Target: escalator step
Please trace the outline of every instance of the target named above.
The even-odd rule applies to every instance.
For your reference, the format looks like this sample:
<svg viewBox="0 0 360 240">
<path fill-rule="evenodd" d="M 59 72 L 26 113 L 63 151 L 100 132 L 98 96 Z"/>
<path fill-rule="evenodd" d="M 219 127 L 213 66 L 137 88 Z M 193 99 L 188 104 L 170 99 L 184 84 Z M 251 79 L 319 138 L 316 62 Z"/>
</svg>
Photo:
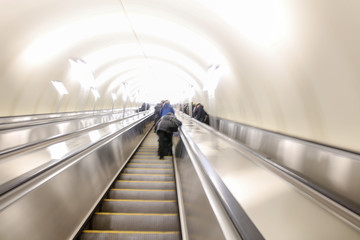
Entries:
<svg viewBox="0 0 360 240">
<path fill-rule="evenodd" d="M 93 229 L 102 230 L 115 230 L 138 231 L 179 231 L 179 220 L 177 214 L 163 214 L 141 213 L 113 213 L 99 212 L 95 214 L 92 220 L 92 225 Z"/>
<path fill-rule="evenodd" d="M 120 175 L 118 179 L 121 180 L 135 180 L 152 181 L 169 181 L 174 180 L 174 177 L 172 173 L 170 174 L 143 174 L 129 173 L 120 174 Z"/>
<path fill-rule="evenodd" d="M 126 167 L 123 171 L 123 173 L 140 173 L 157 174 L 169 174 L 173 173 L 173 169 L 171 168 L 130 168 Z"/>
<path fill-rule="evenodd" d="M 131 168 L 157 168 L 161 169 L 166 168 L 164 169 L 171 168 L 172 168 L 172 164 L 168 163 L 137 163 L 129 162 L 126 167 Z"/>
<path fill-rule="evenodd" d="M 139 156 L 141 155 L 135 156 L 134 154 L 133 159 L 145 159 L 152 160 L 156 159 L 159 160 L 159 156 L 155 155 L 157 156 L 153 155 L 155 156 Z M 164 156 L 164 159 L 167 160 L 172 160 L 172 157 L 170 156 Z"/>
<path fill-rule="evenodd" d="M 154 156 L 158 156 L 158 152 L 156 151 L 138 151 L 134 153 L 134 155 L 138 155 L 140 156 L 145 155 Z"/>
<path fill-rule="evenodd" d="M 174 200 L 136 200 L 116 199 L 105 199 L 102 205 L 101 210 L 104 212 L 121 212 L 126 213 L 124 212 L 131 213 L 177 213 L 177 202 Z"/>
<path fill-rule="evenodd" d="M 141 231 L 107 231 L 89 230 L 85 230 L 82 234 L 80 240 L 180 240 L 180 233 L 178 232 L 163 232 L 147 231 L 149 232 Z"/>
<path fill-rule="evenodd" d="M 151 163 L 158 164 L 156 163 L 171 164 L 172 166 L 172 161 L 170 160 L 157 160 L 141 159 L 133 159 L 132 158 L 131 163 Z"/>
<path fill-rule="evenodd" d="M 156 153 L 158 152 L 153 151 L 155 152 L 151 152 L 147 151 L 148 152 L 135 152 L 134 155 L 137 156 L 135 155 L 142 156 L 151 156 L 151 157 L 159 155 Z"/>
<path fill-rule="evenodd" d="M 114 199 L 136 199 L 157 200 L 175 200 L 176 198 L 176 191 L 174 190 L 162 190 L 142 189 L 111 189 L 109 192 L 109 198 Z"/>
<path fill-rule="evenodd" d="M 175 182 L 173 181 L 135 181 L 123 180 L 119 180 L 115 182 L 114 187 L 114 188 L 121 189 L 175 189 Z"/>
</svg>

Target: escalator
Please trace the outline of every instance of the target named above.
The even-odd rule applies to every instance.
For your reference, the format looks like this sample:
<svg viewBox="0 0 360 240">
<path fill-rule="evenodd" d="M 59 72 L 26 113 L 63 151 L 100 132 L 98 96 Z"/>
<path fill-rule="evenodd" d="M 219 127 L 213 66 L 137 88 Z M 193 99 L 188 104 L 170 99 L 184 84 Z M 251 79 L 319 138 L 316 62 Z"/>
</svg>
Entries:
<svg viewBox="0 0 360 240">
<path fill-rule="evenodd" d="M 82 232 L 79 238 L 80 240 L 107 239 L 130 239 L 143 240 L 148 239 L 171 240 L 176 240 L 181 239 L 180 234 L 180 222 L 178 212 L 176 189 L 172 157 L 168 156 L 161 161 L 157 155 L 157 135 L 151 131 L 145 139 L 112 185 L 105 198 L 100 205 L 89 221 L 86 228 Z"/>
</svg>

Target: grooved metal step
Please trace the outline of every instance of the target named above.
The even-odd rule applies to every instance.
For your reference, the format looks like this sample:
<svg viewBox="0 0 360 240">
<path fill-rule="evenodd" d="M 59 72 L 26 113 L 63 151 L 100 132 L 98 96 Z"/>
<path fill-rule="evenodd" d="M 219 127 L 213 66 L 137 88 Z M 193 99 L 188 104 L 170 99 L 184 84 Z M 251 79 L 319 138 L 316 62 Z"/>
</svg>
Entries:
<svg viewBox="0 0 360 240">
<path fill-rule="evenodd" d="M 109 191 L 106 199 L 103 200 L 99 209 L 100 212 L 96 212 L 91 219 L 88 229 L 84 230 L 80 236 L 80 240 L 143 240 L 180 240 L 180 223 L 178 213 L 178 207 L 176 197 L 176 189 L 172 158 L 168 156 L 161 160 L 157 154 L 157 145 L 152 144 L 157 140 L 157 136 L 151 132 L 130 160 L 116 180 Z"/>
<path fill-rule="evenodd" d="M 168 169 L 172 169 L 172 164 L 168 163 L 136 163 L 132 162 L 126 165 L 128 166 L 126 167 L 131 168 L 151 168 Z"/>
<path fill-rule="evenodd" d="M 126 167 L 123 172 L 126 173 L 140 173 L 157 174 L 171 174 L 173 173 L 173 169 L 171 168 L 132 168 Z"/>
<path fill-rule="evenodd" d="M 179 219 L 177 214 L 168 214 L 160 213 L 162 214 L 146 213 L 111 213 L 99 212 L 95 214 L 92 224 L 92 227 L 99 230 L 115 230 L 138 231 L 178 231 Z"/>
<path fill-rule="evenodd" d="M 140 174 L 132 173 L 123 173 L 125 174 L 121 174 L 118 179 L 121 180 L 142 180 L 147 181 L 145 180 L 152 181 L 169 181 L 174 180 L 174 176 L 171 172 L 171 174 L 146 174 L 138 173 Z"/>
<path fill-rule="evenodd" d="M 138 199 L 159 200 L 175 200 L 176 198 L 176 194 L 175 190 L 169 190 L 139 189 L 111 189 L 109 193 L 109 198 L 116 199 Z"/>
<path fill-rule="evenodd" d="M 177 202 L 174 200 L 138 200 L 128 199 L 130 200 L 124 199 L 107 199 L 102 203 L 101 211 L 106 212 L 116 212 L 139 213 L 177 213 Z"/>
<path fill-rule="evenodd" d="M 160 160 L 144 159 L 132 159 L 131 162 L 134 163 L 151 163 L 156 164 L 160 163 L 165 164 L 170 164 L 172 163 L 171 160 Z"/>
<path fill-rule="evenodd" d="M 125 180 L 119 180 L 115 182 L 114 187 L 114 188 L 121 189 L 175 189 L 175 185 L 174 181 L 143 181 Z"/>
<path fill-rule="evenodd" d="M 88 230 L 82 231 L 83 232 L 80 240 L 180 240 L 180 233 L 178 232 L 168 232 L 162 231 L 164 232 L 154 231 L 110 231 Z"/>
</svg>

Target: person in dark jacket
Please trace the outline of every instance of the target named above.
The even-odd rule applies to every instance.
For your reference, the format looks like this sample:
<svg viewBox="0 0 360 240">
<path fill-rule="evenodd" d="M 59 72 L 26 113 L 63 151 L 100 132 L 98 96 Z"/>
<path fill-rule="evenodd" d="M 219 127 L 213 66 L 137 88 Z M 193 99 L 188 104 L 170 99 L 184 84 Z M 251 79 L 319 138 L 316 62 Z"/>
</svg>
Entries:
<svg viewBox="0 0 360 240">
<path fill-rule="evenodd" d="M 146 109 L 146 103 L 144 102 L 139 110 L 139 112 L 145 111 Z"/>
<path fill-rule="evenodd" d="M 196 106 L 196 108 L 194 112 L 195 115 L 194 116 L 195 119 L 201 122 L 208 124 L 208 115 L 204 109 L 203 104 L 202 106 L 199 102 Z"/>
<path fill-rule="evenodd" d="M 154 108 L 154 122 L 156 125 L 156 123 L 161 117 L 161 111 L 163 103 L 163 101 L 161 101 L 161 103 L 156 104 Z"/>
<path fill-rule="evenodd" d="M 162 117 L 160 119 L 155 125 L 155 131 L 159 137 L 159 142 L 158 153 L 160 157 L 159 158 L 164 160 L 164 156 L 169 155 L 171 155 L 172 143 L 172 138 L 173 132 L 178 130 L 173 128 L 173 123 L 178 127 L 182 126 L 182 122 L 176 118 L 174 114 L 171 112 L 168 113 Z"/>
<path fill-rule="evenodd" d="M 167 100 L 165 100 L 164 104 L 161 110 L 161 117 L 165 115 L 169 112 L 173 112 L 171 113 L 175 114 L 175 112 L 172 106 L 171 106 L 169 101 Z"/>
</svg>

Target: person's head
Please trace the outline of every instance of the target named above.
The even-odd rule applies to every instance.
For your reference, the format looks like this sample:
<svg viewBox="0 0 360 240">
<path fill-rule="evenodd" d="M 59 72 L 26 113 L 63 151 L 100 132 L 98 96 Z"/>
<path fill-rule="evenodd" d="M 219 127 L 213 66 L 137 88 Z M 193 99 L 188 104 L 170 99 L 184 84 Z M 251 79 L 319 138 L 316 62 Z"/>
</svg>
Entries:
<svg viewBox="0 0 360 240">
<path fill-rule="evenodd" d="M 199 102 L 196 106 L 196 108 L 200 107 L 201 105 Z"/>
</svg>

